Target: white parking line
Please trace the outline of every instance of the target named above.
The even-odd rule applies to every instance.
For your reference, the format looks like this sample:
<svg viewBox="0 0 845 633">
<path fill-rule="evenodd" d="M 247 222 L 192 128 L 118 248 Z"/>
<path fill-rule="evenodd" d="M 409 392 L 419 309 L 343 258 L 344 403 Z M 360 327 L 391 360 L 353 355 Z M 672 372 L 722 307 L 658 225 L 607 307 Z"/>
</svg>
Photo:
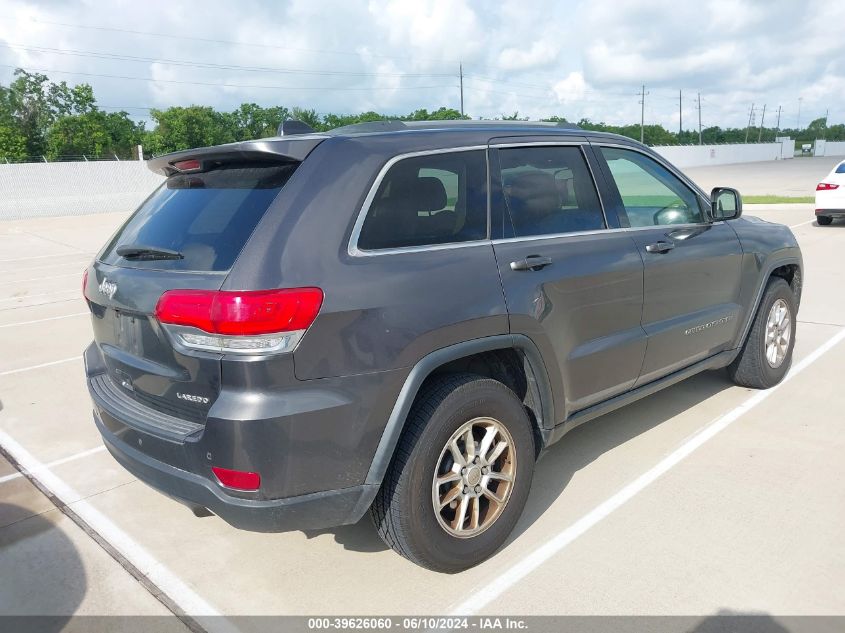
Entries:
<svg viewBox="0 0 845 633">
<path fill-rule="evenodd" d="M 8 274 L 17 272 L 37 270 L 41 270 L 51 268 L 57 268 L 73 266 L 85 266 L 85 262 L 79 262 L 75 263 L 71 262 L 72 263 L 63 263 L 55 264 L 57 263 L 43 264 L 35 266 L 17 267 L 13 269 L 8 269 L 0 270 L 0 275 Z"/>
<path fill-rule="evenodd" d="M 56 460 L 43 465 L 43 470 L 29 471 L 31 475 L 47 470 L 49 470 L 53 468 L 106 450 L 103 445 Z M 6 476 L 0 477 L 0 484 L 12 480 L 26 476 L 21 472 L 16 472 Z"/>
<path fill-rule="evenodd" d="M 814 220 L 816 219 L 812 219 L 798 224 L 792 225 L 789 226 L 790 229 L 795 228 L 809 224 L 816 221 Z"/>
<path fill-rule="evenodd" d="M 83 356 L 72 357 L 63 359 L 15 369 L 0 372 L 0 376 L 5 376 L 42 368 L 60 364 L 68 362 L 80 360 Z"/>
<path fill-rule="evenodd" d="M 35 297 L 66 294 L 72 292 L 79 292 L 81 296 L 81 288 L 79 289 L 75 289 L 61 290 L 50 292 L 31 294 L 27 294 L 3 298 L 0 298 L 0 302 L 7 301 L 23 300 Z"/>
<path fill-rule="evenodd" d="M 89 253 L 81 251 L 78 252 L 51 254 L 18 258 L 4 259 L 0 259 L 0 263 L 8 263 L 20 261 L 25 261 L 37 259 L 67 257 L 93 256 L 93 253 Z"/>
<path fill-rule="evenodd" d="M 26 325 L 50 321 L 79 316 L 89 315 L 88 311 L 70 314 L 25 321 L 4 324 L 0 325 L 0 329 L 17 326 Z"/>
<path fill-rule="evenodd" d="M 452 615 L 472 615 L 484 608 L 520 581 L 647 487 L 716 435 L 725 429 L 746 413 L 766 400 L 788 381 L 803 371 L 845 338 L 845 329 L 843 329 L 791 369 L 789 373 L 779 385 L 764 391 L 757 391 L 740 405 L 716 419 L 647 471 L 511 567 L 503 571 L 492 581 L 478 588 L 466 599 L 451 609 Z"/>
<path fill-rule="evenodd" d="M 39 277 L 7 281 L 0 282 L 0 285 L 8 285 L 27 282 L 39 281 L 56 279 L 74 276 L 78 276 L 81 280 L 83 272 L 82 270 L 71 273 L 65 273 L 57 275 Z"/>
<path fill-rule="evenodd" d="M 82 499 L 71 504 L 72 511 L 102 539 L 155 585 L 186 614 L 196 617 L 219 616 L 220 612 L 148 552 L 130 536 L 86 500 Z M 12 457 L 22 469 L 30 473 L 39 473 L 30 475 L 64 506 L 82 497 L 73 488 L 49 470 L 8 434 L 0 429 L 0 444 L 6 453 Z M 201 621 L 206 628 L 227 631 L 234 629 L 226 619 L 216 618 Z"/>
</svg>

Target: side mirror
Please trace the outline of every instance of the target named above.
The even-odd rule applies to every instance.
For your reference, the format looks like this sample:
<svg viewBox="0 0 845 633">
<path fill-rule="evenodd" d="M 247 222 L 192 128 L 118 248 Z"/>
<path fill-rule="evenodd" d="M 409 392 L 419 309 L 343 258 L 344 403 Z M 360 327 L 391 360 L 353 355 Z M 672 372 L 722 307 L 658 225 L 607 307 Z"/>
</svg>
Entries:
<svg viewBox="0 0 845 633">
<path fill-rule="evenodd" d="M 742 213 L 742 201 L 740 193 L 735 189 L 724 187 L 715 187 L 711 193 L 711 212 L 712 216 L 715 221 L 735 219 L 740 217 Z"/>
</svg>

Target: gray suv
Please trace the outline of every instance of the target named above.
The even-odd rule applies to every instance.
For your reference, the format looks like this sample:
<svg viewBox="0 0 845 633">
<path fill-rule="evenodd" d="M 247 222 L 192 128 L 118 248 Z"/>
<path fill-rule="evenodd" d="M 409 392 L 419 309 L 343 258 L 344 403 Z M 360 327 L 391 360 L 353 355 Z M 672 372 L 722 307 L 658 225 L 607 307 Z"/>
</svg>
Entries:
<svg viewBox="0 0 845 633">
<path fill-rule="evenodd" d="M 277 138 L 186 151 L 151 159 L 148 166 L 168 178 L 123 225 L 87 270 L 83 289 L 92 315 L 94 341 L 84 354 L 95 422 L 113 456 L 138 478 L 190 506 L 199 516 L 213 513 L 238 528 L 261 531 L 323 528 L 356 522 L 368 511 L 388 546 L 417 564 L 443 572 L 460 572 L 492 555 L 512 530 L 525 504 L 537 456 L 574 427 L 702 371 L 723 368 L 736 384 L 765 389 L 781 381 L 790 366 L 803 273 L 800 250 L 789 228 L 741 215 L 741 197 L 732 189 L 715 189 L 710 196 L 650 149 L 626 138 L 553 125 L 464 121 L 453 123 L 367 123 L 317 135 L 292 124 Z"/>
</svg>

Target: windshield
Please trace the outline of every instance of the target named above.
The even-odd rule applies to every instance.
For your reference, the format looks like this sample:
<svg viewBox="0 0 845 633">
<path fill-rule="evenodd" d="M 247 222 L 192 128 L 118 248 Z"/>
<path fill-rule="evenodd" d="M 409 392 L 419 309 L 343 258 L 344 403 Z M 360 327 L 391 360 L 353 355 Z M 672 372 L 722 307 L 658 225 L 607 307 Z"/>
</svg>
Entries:
<svg viewBox="0 0 845 633">
<path fill-rule="evenodd" d="M 296 168 L 298 163 L 225 165 L 203 173 L 173 175 L 151 195 L 130 218 L 100 255 L 102 262 L 116 266 L 199 271 L 224 271 L 230 268 L 258 223 Z M 138 257 L 137 252 L 177 253 L 180 257 Z"/>
</svg>

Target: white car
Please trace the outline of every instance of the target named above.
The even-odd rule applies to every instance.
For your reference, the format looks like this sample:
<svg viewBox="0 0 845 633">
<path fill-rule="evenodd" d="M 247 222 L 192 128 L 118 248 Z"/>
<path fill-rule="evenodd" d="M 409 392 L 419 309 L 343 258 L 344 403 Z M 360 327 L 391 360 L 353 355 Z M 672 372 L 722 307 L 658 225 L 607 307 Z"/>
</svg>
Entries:
<svg viewBox="0 0 845 633">
<path fill-rule="evenodd" d="M 819 225 L 829 225 L 836 218 L 845 217 L 845 161 L 841 161 L 817 186 L 815 197 L 815 213 Z"/>
</svg>

